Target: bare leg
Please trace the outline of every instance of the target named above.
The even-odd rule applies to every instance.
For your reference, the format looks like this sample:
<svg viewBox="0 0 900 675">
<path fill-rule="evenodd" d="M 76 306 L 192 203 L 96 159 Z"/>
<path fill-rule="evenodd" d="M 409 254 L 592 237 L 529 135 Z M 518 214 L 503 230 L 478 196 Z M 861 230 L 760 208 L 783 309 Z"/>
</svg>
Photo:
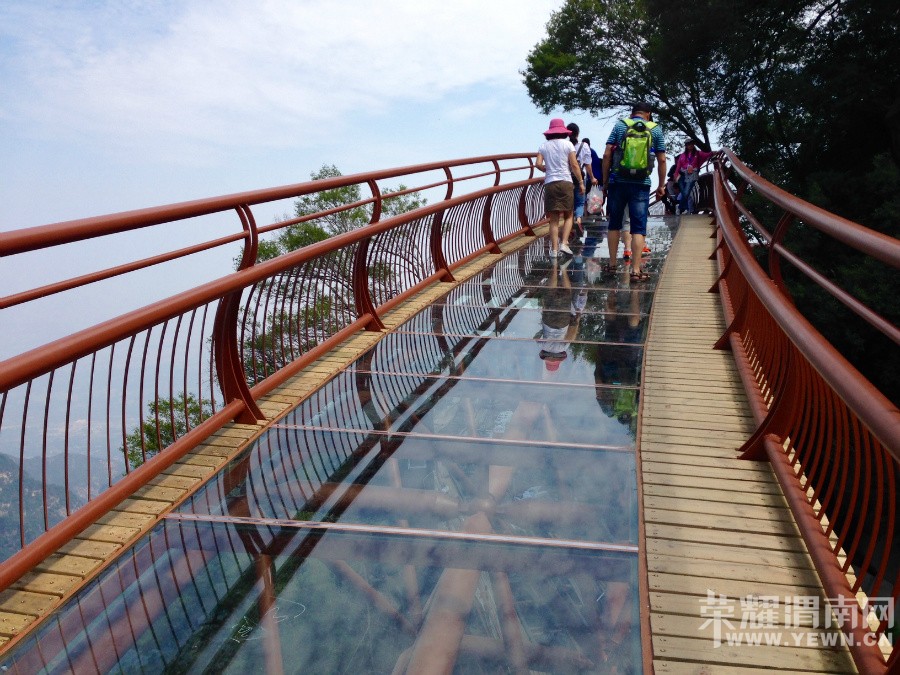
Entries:
<svg viewBox="0 0 900 675">
<path fill-rule="evenodd" d="M 563 212 L 554 211 L 549 214 L 549 227 L 550 245 L 551 249 L 555 254 L 558 250 L 559 246 L 559 222 L 562 218 Z"/>
<path fill-rule="evenodd" d="M 562 237 L 561 241 L 568 246 L 568 241 L 572 230 L 573 224 L 574 215 L 572 211 L 567 211 L 569 212 L 564 212 L 565 219 L 563 226 Z"/>
<path fill-rule="evenodd" d="M 621 230 L 609 230 L 607 234 L 607 238 L 609 254 L 609 265 L 614 269 L 617 263 L 617 254 Z"/>
<path fill-rule="evenodd" d="M 632 251 L 632 235 L 630 230 L 623 232 L 624 249 Z"/>
<path fill-rule="evenodd" d="M 639 273 L 641 268 L 641 253 L 645 244 L 645 236 L 641 234 L 633 234 L 633 240 L 634 246 L 632 258 L 632 269 L 634 273 Z"/>
</svg>

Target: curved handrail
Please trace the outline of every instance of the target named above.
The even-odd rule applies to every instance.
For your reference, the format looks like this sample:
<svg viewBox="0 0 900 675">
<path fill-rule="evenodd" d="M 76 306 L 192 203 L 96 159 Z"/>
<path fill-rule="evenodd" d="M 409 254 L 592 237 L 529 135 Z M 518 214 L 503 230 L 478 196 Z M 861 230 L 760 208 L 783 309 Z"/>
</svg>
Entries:
<svg viewBox="0 0 900 675">
<path fill-rule="evenodd" d="M 730 149 L 725 149 L 724 153 L 730 164 L 732 170 L 743 180 L 752 186 L 753 190 L 786 212 L 790 213 L 808 225 L 833 238 L 869 256 L 900 270 L 900 241 L 894 238 L 864 227 L 807 202 L 787 192 L 751 171 Z"/>
<path fill-rule="evenodd" d="M 231 210 L 242 205 L 254 205 L 301 196 L 367 182 L 404 177 L 414 174 L 482 163 L 509 160 L 528 160 L 526 165 L 503 169 L 504 172 L 528 170 L 530 179 L 534 174 L 533 154 L 514 153 L 502 155 L 487 156 L 421 164 L 323 179 L 282 186 L 189 201 L 168 205 L 80 219 L 4 232 L 0 232 L 0 257 L 132 230 L 178 220 Z M 449 185 L 496 174 L 498 183 L 500 169 L 464 176 L 458 176 L 424 186 L 409 189 L 414 191 L 445 184 Z M 346 205 L 351 209 L 360 204 Z"/>
</svg>

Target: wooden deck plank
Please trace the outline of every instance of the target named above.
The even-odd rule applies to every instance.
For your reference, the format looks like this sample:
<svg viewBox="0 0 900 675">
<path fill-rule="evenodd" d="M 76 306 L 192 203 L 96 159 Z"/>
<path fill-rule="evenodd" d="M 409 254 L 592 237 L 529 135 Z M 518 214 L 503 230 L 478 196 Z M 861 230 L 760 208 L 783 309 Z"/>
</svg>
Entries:
<svg viewBox="0 0 900 675">
<path fill-rule="evenodd" d="M 671 525 L 679 527 L 689 527 L 707 531 L 709 535 L 724 536 L 724 532 L 740 532 L 754 534 L 795 537 L 801 536 L 796 526 L 790 519 L 785 519 L 791 514 L 785 513 L 781 519 L 773 518 L 766 519 L 758 518 L 752 519 L 739 515 L 728 515 L 718 511 L 703 513 L 654 508 L 647 507 L 645 513 L 646 522 L 658 525 Z"/>
<path fill-rule="evenodd" d="M 680 452 L 670 448 L 658 450 L 643 450 L 642 455 L 646 457 L 648 461 L 672 464 L 678 464 L 683 466 L 714 467 L 738 472 L 751 471 L 766 472 L 766 466 L 760 462 L 751 462 L 742 460 L 735 456 L 725 457 L 700 453 L 695 454 L 686 452 Z"/>
<path fill-rule="evenodd" d="M 20 614 L 16 614 L 5 612 L 0 612 L 0 636 L 8 638 L 17 634 L 31 623 L 34 619 L 33 615 Z"/>
<path fill-rule="evenodd" d="M 717 585 L 722 580 L 750 582 L 759 587 L 784 586 L 803 589 L 801 595 L 819 595 L 821 591 L 820 580 L 815 572 L 807 568 L 777 568 L 752 562 L 749 554 L 745 560 L 733 562 L 693 560 L 684 557 L 649 554 L 648 559 L 648 569 L 654 573 L 682 576 L 687 579 L 693 577 L 704 583 L 709 587 L 710 579 L 715 579 Z"/>
<path fill-rule="evenodd" d="M 645 507 L 649 509 L 659 509 L 671 512 L 694 513 L 703 514 L 713 512 L 719 516 L 737 517 L 750 520 L 779 521 L 790 519 L 790 513 L 786 505 L 782 510 L 772 506 L 763 507 L 732 502 L 710 502 L 695 500 L 678 499 L 666 497 L 647 495 L 644 500 Z"/>
<path fill-rule="evenodd" d="M 706 664 L 698 665 L 697 663 L 689 662 L 670 661 L 662 659 L 654 659 L 654 667 L 656 673 L 667 675 L 761 675 L 760 669 L 755 667 L 743 667 L 730 664 Z M 809 671 L 803 671 L 780 667 L 776 664 L 768 667 L 769 671 L 782 675 L 808 675 Z"/>
<path fill-rule="evenodd" d="M 40 563 L 36 568 L 39 571 L 72 576 L 84 577 L 99 565 L 100 561 L 95 558 L 78 556 L 69 554 L 53 554 Z"/>
<path fill-rule="evenodd" d="M 695 626 L 699 628 L 705 620 L 701 608 L 709 603 L 707 594 L 693 595 L 651 592 L 650 597 L 651 612 L 664 614 L 668 616 L 677 616 L 688 617 L 695 621 Z M 785 612 L 776 612 L 772 618 L 772 625 L 779 626 L 813 628 L 814 620 L 810 615 L 803 613 L 788 616 Z"/>
<path fill-rule="evenodd" d="M 731 492 L 723 490 L 710 489 L 703 491 L 703 500 L 710 502 L 718 502 L 744 504 L 760 506 L 782 506 L 786 503 L 782 494 L 768 493 Z M 695 501 L 698 495 L 697 490 L 693 488 L 668 485 L 652 484 L 644 484 L 644 491 L 645 495 L 661 496 L 691 501 Z"/>
<path fill-rule="evenodd" d="M 660 635 L 654 641 L 654 657 L 670 659 L 676 656 L 683 661 L 691 661 L 729 667 L 751 667 L 768 670 L 777 670 L 782 668 L 808 673 L 841 673 L 854 672 L 852 662 L 848 662 L 847 650 L 832 651 L 826 648 L 813 649 L 787 646 L 773 647 L 762 645 L 732 647 L 725 645 L 715 649 L 710 649 L 713 640 L 683 638 Z"/>
</svg>

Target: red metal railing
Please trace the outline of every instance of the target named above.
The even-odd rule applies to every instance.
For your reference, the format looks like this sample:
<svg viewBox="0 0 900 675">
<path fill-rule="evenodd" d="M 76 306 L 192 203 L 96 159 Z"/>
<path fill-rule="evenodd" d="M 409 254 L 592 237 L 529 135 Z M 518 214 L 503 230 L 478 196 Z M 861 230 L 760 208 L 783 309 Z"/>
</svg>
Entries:
<svg viewBox="0 0 900 675">
<path fill-rule="evenodd" d="M 237 271 L 0 362 L 0 447 L 18 466 L 18 503 L 10 506 L 18 521 L 14 532 L 4 532 L 9 557 L 0 568 L 0 591 L 124 498 L 134 492 L 231 419 L 252 423 L 264 417 L 255 402 L 330 348 L 358 331 L 382 329 L 381 315 L 435 280 L 453 280 L 452 270 L 485 251 L 498 252 L 502 241 L 531 229 L 543 216 L 541 180 L 534 177 L 533 155 L 518 154 L 466 159 L 341 177 L 15 231 L 0 233 L 0 257 L 216 214 L 237 213 L 240 231 L 0 298 L 1 310 L 231 244 L 244 244 Z M 263 262 L 256 262 L 261 234 L 359 208 L 366 209 L 370 224 Z M 250 207 L 355 185 L 368 185 L 372 197 L 259 227 Z M 442 190 L 439 202 L 384 220 L 382 204 L 391 197 Z M 388 194 L 379 187 L 379 181 L 413 177 L 422 183 Z M 63 489 L 53 491 L 50 473 L 62 473 Z M 40 480 L 31 480 L 25 468 L 37 463 Z M 461 184 L 472 187 L 465 195 L 454 197 Z M 54 443 L 53 429 L 64 428 Z"/>
<path fill-rule="evenodd" d="M 783 191 L 749 170 L 733 153 L 726 151 L 726 160 L 718 164 L 714 185 L 720 276 L 713 290 L 720 292 L 729 327 L 717 346 L 732 349 L 759 427 L 741 450 L 745 459 L 769 459 L 778 478 L 830 600 L 844 605 L 834 614 L 846 636 L 860 672 L 876 673 L 899 667 L 898 649 L 886 664 L 877 642 L 888 627 L 888 617 L 867 611 L 856 599 L 862 591 L 869 599 L 888 598 L 896 606 L 900 588 L 900 547 L 897 530 L 900 465 L 900 411 L 831 345 L 793 305 L 781 275 L 782 264 L 789 264 L 889 338 L 900 344 L 898 328 L 819 273 L 784 246 L 785 232 L 795 220 L 895 269 L 900 268 L 900 242 L 822 210 Z M 770 233 L 743 202 L 748 190 L 765 199 L 783 214 Z M 749 227 L 767 249 L 769 274 L 758 263 L 744 232 Z"/>
</svg>

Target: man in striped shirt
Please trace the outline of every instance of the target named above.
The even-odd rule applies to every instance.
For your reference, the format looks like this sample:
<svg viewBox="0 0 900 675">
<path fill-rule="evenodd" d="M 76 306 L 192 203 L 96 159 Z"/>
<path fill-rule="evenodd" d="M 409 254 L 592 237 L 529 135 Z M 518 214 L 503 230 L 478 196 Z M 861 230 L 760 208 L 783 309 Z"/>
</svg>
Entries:
<svg viewBox="0 0 900 675">
<path fill-rule="evenodd" d="M 607 194 L 607 204 L 609 220 L 608 242 L 610 258 L 608 270 L 613 273 L 616 268 L 616 258 L 625 209 L 628 208 L 632 238 L 632 249 L 636 252 L 644 250 L 648 215 L 651 180 L 650 176 L 635 179 L 614 175 L 612 163 L 614 150 L 622 145 L 629 127 L 625 120 L 619 120 L 614 126 L 607 141 L 603 162 L 604 189 Z M 652 123 L 652 109 L 649 103 L 639 102 L 633 105 L 630 120 L 649 122 L 651 137 L 651 154 L 655 157 L 658 182 L 656 193 L 660 199 L 665 195 L 666 163 L 664 134 L 659 126 Z M 649 274 L 641 268 L 641 255 L 633 255 L 631 262 L 631 280 L 643 281 L 649 278 Z"/>
</svg>

